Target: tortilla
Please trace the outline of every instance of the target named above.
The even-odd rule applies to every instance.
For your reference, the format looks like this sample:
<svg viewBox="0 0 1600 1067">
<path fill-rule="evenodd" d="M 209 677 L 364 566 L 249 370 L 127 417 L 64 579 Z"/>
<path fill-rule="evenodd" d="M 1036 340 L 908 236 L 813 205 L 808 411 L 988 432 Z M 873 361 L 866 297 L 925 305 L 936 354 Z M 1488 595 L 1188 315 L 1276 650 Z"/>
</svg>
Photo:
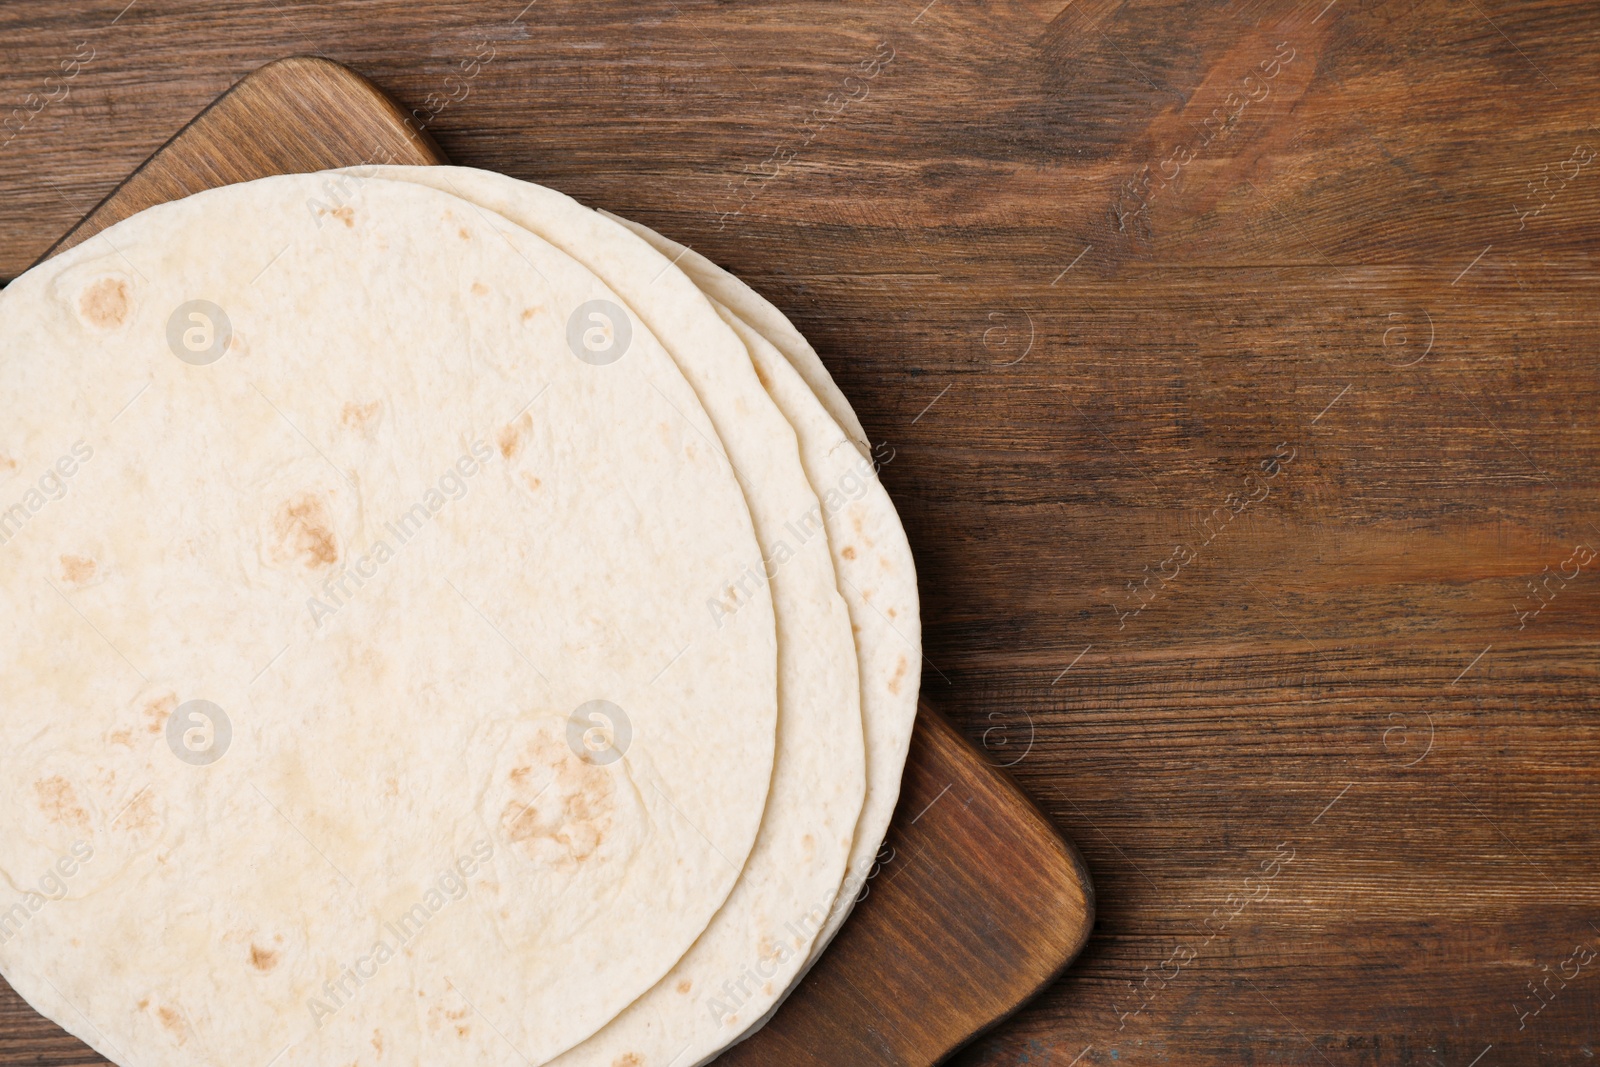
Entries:
<svg viewBox="0 0 1600 1067">
<path fill-rule="evenodd" d="M 707 295 L 719 302 L 752 327 L 787 358 L 831 417 L 845 432 L 863 455 L 871 456 L 871 443 L 854 410 L 810 343 L 783 313 L 739 278 L 698 253 L 638 223 L 622 218 L 602 209 L 601 213 L 628 227 L 675 261 Z"/>
<path fill-rule="evenodd" d="M 778 754 L 766 818 L 739 885 L 696 945 L 661 983 L 584 1044 L 553 1061 L 558 1067 L 691 1063 L 716 1053 L 785 993 L 807 959 L 843 878 L 865 792 L 860 679 L 848 608 L 837 587 L 822 507 L 807 478 L 794 431 L 764 390 L 744 345 L 688 277 L 627 229 L 553 190 L 487 172 L 452 167 L 382 168 L 349 171 L 361 181 L 404 180 L 454 193 L 527 229 L 578 258 L 616 291 L 667 348 L 701 398 L 745 490 L 771 582 L 778 630 L 779 697 Z M 719 621 L 741 610 L 740 575 L 732 573 L 707 608 Z"/>
<path fill-rule="evenodd" d="M 639 224 L 621 221 L 678 264 L 703 290 L 737 298 L 737 310 L 718 305 L 745 343 L 771 396 L 796 430 L 811 482 L 822 499 L 837 571 L 856 631 L 861 670 L 869 787 L 849 865 L 849 878 L 813 951 L 813 963 L 841 928 L 872 868 L 893 816 L 916 719 L 922 657 L 920 611 L 914 558 L 902 524 L 871 463 L 839 447 L 848 439 L 859 448 L 865 440 L 838 417 L 826 394 L 815 391 L 815 373 L 827 374 L 819 362 L 794 349 L 791 338 L 799 335 L 782 313 L 734 277 L 704 257 Z"/>
<path fill-rule="evenodd" d="M 529 234 L 509 243 L 485 214 L 427 188 L 375 181 L 344 203 L 315 175 L 229 186 L 147 211 L 22 276 L 0 296 L 0 402 L 11 415 L 0 437 L 0 596 L 0 878 L 20 894 L 0 922 L 0 972 L 36 1008 L 118 1063 L 370 1066 L 400 1053 L 430 1063 L 543 1062 L 591 1034 L 669 972 L 728 898 L 756 839 L 773 770 L 777 693 L 775 620 L 748 508 L 694 392 L 644 324 L 582 266 Z M 757 575 L 737 613 L 713 620 L 705 596 L 750 566 Z"/>
<path fill-rule="evenodd" d="M 718 303 L 718 308 L 746 344 L 765 385 L 797 431 L 810 480 L 819 493 L 839 580 L 855 627 L 861 673 L 863 714 L 867 738 L 868 788 L 844 882 L 811 954 L 814 963 L 843 925 L 874 865 L 899 799 L 901 781 L 915 723 L 920 686 L 921 642 L 920 610 L 913 557 L 896 512 L 871 463 L 860 455 L 796 370 L 759 332 Z"/>
<path fill-rule="evenodd" d="M 798 916 L 803 927 L 821 907 L 830 913 L 806 963 L 814 963 L 842 926 L 873 866 L 894 812 L 917 713 L 921 651 L 920 611 L 913 556 L 902 525 L 870 462 L 838 446 L 850 442 L 864 449 L 865 434 L 815 353 L 783 315 L 737 279 L 704 258 L 636 223 L 600 212 L 647 240 L 704 290 L 730 296 L 786 345 L 781 352 L 770 338 L 713 298 L 712 302 L 744 342 L 764 386 L 797 433 L 808 478 L 821 501 L 834 562 L 856 632 L 861 669 L 863 714 L 867 737 L 868 791 L 843 884 L 815 900 Z M 736 984 L 723 988 L 724 1024 L 732 1035 L 748 1034 L 771 1017 L 771 1008 L 757 1018 L 768 993 L 749 998 Z M 508 198 L 520 187 L 582 211 L 581 206 L 559 194 L 494 174 L 482 180 Z M 449 179 L 452 189 L 525 223 L 513 207 L 498 199 L 479 200 L 483 189 L 475 179 Z M 819 375 L 857 430 L 853 439 L 840 426 L 822 396 L 813 391 Z M 581 256 L 586 241 L 600 242 L 591 231 L 574 231 L 567 249 Z M 619 281 L 595 269 L 631 299 Z M 435 168 L 418 168 L 408 171 L 425 177 Z M 548 232 L 542 234 L 562 246 L 562 239 Z M 805 972 L 795 972 L 791 988 Z"/>
</svg>

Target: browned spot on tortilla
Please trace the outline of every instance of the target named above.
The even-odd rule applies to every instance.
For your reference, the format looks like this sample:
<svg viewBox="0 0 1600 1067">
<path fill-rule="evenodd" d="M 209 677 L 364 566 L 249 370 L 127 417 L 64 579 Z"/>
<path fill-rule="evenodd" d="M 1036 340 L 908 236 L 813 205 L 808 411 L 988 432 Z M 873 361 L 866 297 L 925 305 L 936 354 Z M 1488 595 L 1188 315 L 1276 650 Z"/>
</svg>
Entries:
<svg viewBox="0 0 1600 1067">
<path fill-rule="evenodd" d="M 384 1043 L 381 1031 L 375 1029 L 371 1042 L 376 1052 L 381 1058 L 384 1048 Z"/>
<path fill-rule="evenodd" d="M 531 491 L 536 491 L 543 485 L 541 480 L 523 471 L 522 480 L 525 486 Z"/>
<path fill-rule="evenodd" d="M 891 607 L 886 610 L 887 616 L 892 620 L 898 616 L 897 608 Z"/>
<path fill-rule="evenodd" d="M 347 427 L 358 430 L 365 430 L 372 424 L 381 412 L 382 406 L 381 401 L 374 401 L 365 405 L 360 405 L 352 402 L 345 404 L 341 414 L 341 423 Z"/>
<path fill-rule="evenodd" d="M 35 782 L 34 786 L 41 809 L 48 818 L 55 823 L 87 829 L 89 825 L 89 814 L 80 805 L 72 785 L 60 775 Z"/>
<path fill-rule="evenodd" d="M 815 840 L 812 834 L 805 834 L 802 840 L 803 847 L 805 855 L 808 860 L 814 855 L 815 849 Z"/>
<path fill-rule="evenodd" d="M 509 460 L 521 451 L 525 438 L 525 431 L 532 428 L 532 415 L 524 414 L 521 418 L 501 429 L 497 435 L 496 441 L 503 458 Z"/>
<path fill-rule="evenodd" d="M 137 1005 L 138 1010 L 145 1010 L 148 1008 L 149 1002 L 148 998 L 140 1000 Z"/>
<path fill-rule="evenodd" d="M 889 691 L 893 694 L 897 694 L 901 691 L 901 687 L 909 665 L 906 657 L 902 655 L 898 661 L 896 670 L 888 685 Z"/>
<path fill-rule="evenodd" d="M 717 606 L 726 614 L 730 614 L 738 610 L 741 606 L 740 602 L 741 592 L 733 586 L 728 586 L 724 591 L 723 597 L 717 602 Z"/>
<path fill-rule="evenodd" d="M 611 828 L 616 786 L 612 776 L 604 767 L 592 765 L 577 757 L 562 738 L 542 737 L 528 744 L 524 761 L 507 778 L 513 794 L 502 811 L 501 824 L 506 833 L 531 858 L 571 871 L 596 851 Z M 532 773 L 535 767 L 553 771 L 554 779 Z"/>
<path fill-rule="evenodd" d="M 62 576 L 68 582 L 74 584 L 81 584 L 91 579 L 95 574 L 97 567 L 96 561 L 92 559 L 73 555 L 64 555 L 59 558 L 62 566 Z"/>
<path fill-rule="evenodd" d="M 507 426 L 497 434 L 497 443 L 502 456 L 507 459 L 511 458 L 520 450 L 521 439 L 514 426 Z"/>
<path fill-rule="evenodd" d="M 636 1053 L 627 1053 L 620 1057 L 614 1061 L 613 1067 L 643 1067 L 644 1061 L 640 1055 Z"/>
<path fill-rule="evenodd" d="M 154 794 L 147 789 L 139 793 L 115 819 L 112 828 L 125 833 L 135 833 L 155 825 L 157 821 Z"/>
<path fill-rule="evenodd" d="M 854 560 L 857 555 L 855 548 L 852 546 L 845 546 L 841 551 L 841 555 L 848 560 Z"/>
<path fill-rule="evenodd" d="M 458 236 L 463 240 L 470 241 L 472 238 L 468 228 L 462 227 L 458 229 Z"/>
<path fill-rule="evenodd" d="M 341 206 L 328 213 L 334 217 L 342 221 L 349 228 L 353 228 L 354 212 L 352 208 L 348 206 Z"/>
<path fill-rule="evenodd" d="M 864 520 L 860 514 L 852 514 L 852 525 L 858 535 L 864 533 Z"/>
<path fill-rule="evenodd" d="M 535 317 L 543 310 L 543 306 L 526 308 L 521 312 L 521 321 L 525 323 L 529 321 Z"/>
<path fill-rule="evenodd" d="M 170 1008 L 163 1006 L 157 1010 L 157 1015 L 162 1026 L 175 1036 L 179 1045 L 185 1044 L 187 1037 L 187 1029 L 181 1016 Z"/>
<path fill-rule="evenodd" d="M 112 732 L 108 737 L 110 743 L 132 747 L 132 731 L 128 729 L 125 729 Z"/>
<path fill-rule="evenodd" d="M 0 452 L 0 470 L 11 471 L 15 471 L 18 467 L 17 462 L 8 455 Z"/>
<path fill-rule="evenodd" d="M 676 988 L 678 993 L 683 994 L 687 994 L 691 992 L 692 988 L 692 982 L 687 979 L 683 979 L 678 983 Z"/>
<path fill-rule="evenodd" d="M 273 970 L 279 961 L 279 953 L 267 949 L 263 949 L 253 943 L 250 947 L 250 964 L 257 970 L 264 973 Z"/>
<path fill-rule="evenodd" d="M 127 319 L 131 306 L 127 283 L 116 276 L 98 279 L 80 295 L 79 307 L 82 317 L 91 324 L 102 329 L 113 329 L 123 324 Z"/>
<path fill-rule="evenodd" d="M 146 729 L 148 733 L 155 734 L 161 733 L 165 728 L 168 720 L 179 704 L 175 694 L 170 693 L 146 705 L 143 712 L 146 723 Z"/>
<path fill-rule="evenodd" d="M 472 294 L 481 296 L 486 295 L 489 291 L 488 287 L 482 283 L 475 281 L 471 287 Z"/>
<path fill-rule="evenodd" d="M 340 559 L 330 517 L 325 503 L 319 496 L 307 493 L 287 504 L 275 519 L 276 530 L 280 543 L 291 545 L 309 567 L 331 566 Z"/>
</svg>

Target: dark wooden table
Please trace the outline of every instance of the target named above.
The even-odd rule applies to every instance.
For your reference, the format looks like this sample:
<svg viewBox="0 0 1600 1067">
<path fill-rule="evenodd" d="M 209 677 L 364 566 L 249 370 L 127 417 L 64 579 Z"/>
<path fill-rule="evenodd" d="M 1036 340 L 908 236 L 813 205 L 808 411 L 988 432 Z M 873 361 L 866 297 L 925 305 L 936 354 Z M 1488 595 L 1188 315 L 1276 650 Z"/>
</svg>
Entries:
<svg viewBox="0 0 1600 1067">
<path fill-rule="evenodd" d="M 1035 1005 L 959 1057 L 959 1064 L 1593 1064 L 1600 1033 L 1600 505 L 1595 495 L 1600 372 L 1600 9 L 1577 0 L 1156 2 L 656 3 L 219 3 L 6 1 L 0 17 L 0 277 L 14 277 L 184 122 L 245 72 L 286 53 L 320 53 L 363 72 L 411 107 L 453 159 L 546 183 L 683 239 L 769 294 L 814 339 L 875 440 L 919 556 L 927 632 L 926 693 L 1015 775 L 1083 849 L 1099 886 L 1099 928 L 1079 964 Z"/>
</svg>

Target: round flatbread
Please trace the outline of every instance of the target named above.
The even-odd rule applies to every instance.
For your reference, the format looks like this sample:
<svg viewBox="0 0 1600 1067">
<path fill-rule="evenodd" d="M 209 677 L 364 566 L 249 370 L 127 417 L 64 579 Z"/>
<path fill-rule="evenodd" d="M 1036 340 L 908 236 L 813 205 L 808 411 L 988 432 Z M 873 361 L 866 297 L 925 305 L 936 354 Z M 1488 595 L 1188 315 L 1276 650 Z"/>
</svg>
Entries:
<svg viewBox="0 0 1600 1067">
<path fill-rule="evenodd" d="M 21 277 L 0 296 L 0 597 L 0 876 L 16 893 L 0 903 L 0 972 L 35 1007 L 118 1063 L 376 1066 L 398 1053 L 431 1063 L 544 1062 L 599 1029 L 674 967 L 729 897 L 756 839 L 772 777 L 777 695 L 775 618 L 747 505 L 694 392 L 644 323 L 611 314 L 621 300 L 578 263 L 528 233 L 511 243 L 486 214 L 428 188 L 373 181 L 351 200 L 316 175 L 230 186 L 144 212 Z M 713 619 L 706 592 L 753 567 L 739 611 Z"/>
<path fill-rule="evenodd" d="M 839 425 L 863 455 L 871 455 L 870 441 L 853 408 L 826 368 L 816 350 L 784 314 L 742 280 L 698 253 L 664 237 L 643 225 L 602 210 L 602 214 L 619 222 L 645 238 L 675 261 L 705 293 L 726 307 L 754 329 L 785 356 L 835 423 Z"/>
<path fill-rule="evenodd" d="M 860 683 L 848 609 L 838 590 L 821 505 L 807 479 L 793 430 L 764 390 L 743 344 L 691 281 L 667 260 L 627 229 L 553 190 L 487 172 L 448 167 L 362 169 L 351 173 L 364 181 L 405 180 L 448 191 L 514 222 L 581 260 L 623 298 L 629 312 L 661 339 L 701 398 L 745 490 L 771 583 L 779 638 L 779 699 L 778 753 L 766 818 L 737 888 L 696 945 L 661 983 L 588 1041 L 552 1062 L 560 1067 L 610 1067 L 614 1064 L 689 1064 L 716 1053 L 789 988 L 827 918 L 827 906 L 844 876 L 865 792 Z M 706 612 L 720 623 L 742 610 L 742 584 L 752 577 L 731 572 L 722 586 L 708 590 Z"/>
<path fill-rule="evenodd" d="M 857 635 L 868 764 L 868 790 L 849 865 L 847 881 L 813 950 L 813 962 L 842 926 L 870 872 L 894 814 L 917 713 L 921 671 L 921 622 L 915 563 L 904 528 L 865 451 L 854 454 L 839 447 L 847 441 L 862 450 L 866 439 L 838 414 L 850 409 L 817 357 L 782 313 L 739 280 L 701 255 L 637 223 L 618 220 L 676 262 L 703 290 L 734 302 L 722 309 L 747 345 L 769 394 L 795 429 L 812 483 L 823 504 L 835 565 Z M 817 389 L 819 373 L 829 388 Z"/>
<path fill-rule="evenodd" d="M 820 956 L 845 921 L 873 867 L 895 809 L 916 718 L 920 683 L 921 639 L 920 608 L 912 555 L 898 516 L 871 463 L 861 455 L 788 360 L 752 326 L 718 303 L 717 307 L 745 343 L 766 388 L 796 429 L 807 473 L 819 497 L 838 576 L 856 631 L 868 756 L 868 788 L 847 872 L 812 952 L 812 960 Z"/>
</svg>

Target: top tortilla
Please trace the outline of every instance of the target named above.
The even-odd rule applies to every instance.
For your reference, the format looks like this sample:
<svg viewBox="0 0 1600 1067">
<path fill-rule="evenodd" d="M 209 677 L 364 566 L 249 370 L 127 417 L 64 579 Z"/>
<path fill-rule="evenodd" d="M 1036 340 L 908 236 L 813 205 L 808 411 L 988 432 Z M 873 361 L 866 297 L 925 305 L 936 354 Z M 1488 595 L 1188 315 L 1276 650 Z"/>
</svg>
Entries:
<svg viewBox="0 0 1600 1067">
<path fill-rule="evenodd" d="M 673 968 L 728 897 L 756 838 L 772 773 L 777 691 L 774 613 L 764 579 L 720 627 L 705 609 L 705 591 L 762 556 L 742 494 L 693 391 L 642 322 L 609 364 L 568 344 L 573 313 L 616 296 L 573 260 L 531 237 L 512 248 L 483 215 L 429 189 L 374 182 L 354 204 L 330 199 L 320 176 L 291 176 L 228 187 L 149 210 L 22 276 L 0 296 L 0 506 L 13 521 L 0 532 L 0 868 L 27 915 L 0 912 L 0 972 L 34 1006 L 113 1060 L 145 1066 L 215 1063 L 371 1065 L 396 1048 L 435 1064 L 547 1059 L 590 1035 Z M 185 762 L 208 743 L 194 700 L 220 705 L 232 730 L 220 760 Z"/>
</svg>

